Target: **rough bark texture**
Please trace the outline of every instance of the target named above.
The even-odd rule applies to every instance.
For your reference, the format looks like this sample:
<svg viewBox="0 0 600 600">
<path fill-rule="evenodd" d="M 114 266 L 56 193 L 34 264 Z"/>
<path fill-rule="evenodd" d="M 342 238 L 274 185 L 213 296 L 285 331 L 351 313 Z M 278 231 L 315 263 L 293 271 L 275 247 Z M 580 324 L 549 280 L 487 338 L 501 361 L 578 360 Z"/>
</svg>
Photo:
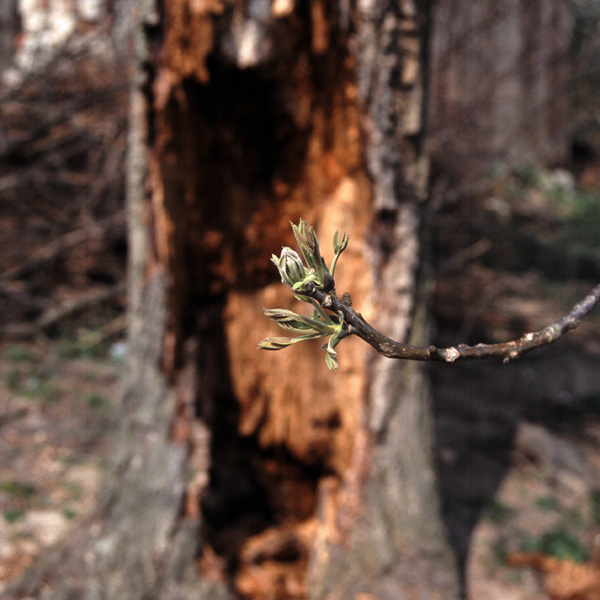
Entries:
<svg viewBox="0 0 600 600">
<path fill-rule="evenodd" d="M 412 363 L 398 363 L 379 356 L 372 361 L 366 436 L 369 452 L 361 466 L 355 465 L 361 481 L 349 478 L 343 482 L 343 490 L 360 498 L 352 516 L 347 516 L 343 506 L 327 506 L 327 494 L 321 494 L 321 519 L 336 513 L 342 526 L 325 528 L 317 538 L 311 573 L 311 598 L 353 597 L 362 593 L 388 599 L 458 597 L 458 589 L 454 560 L 447 546 L 439 508 L 430 448 L 431 424 L 428 383 L 419 365 Z M 423 105 L 427 84 L 423 67 L 429 4 L 404 2 L 393 8 L 385 3 L 359 3 L 359 56 L 358 79 L 371 127 L 366 149 L 373 186 L 376 237 L 374 243 L 375 326 L 396 338 L 423 344 L 428 337 L 426 318 L 420 307 L 426 306 L 427 284 L 426 268 L 421 273 L 423 288 L 418 292 L 418 269 L 424 266 L 421 246 L 427 164 L 423 151 L 424 113 Z M 356 449 L 364 442 L 357 438 Z"/>
<path fill-rule="evenodd" d="M 86 552 L 52 577 L 58 592 L 45 597 L 118 600 L 144 598 L 377 598 L 381 600 L 457 598 L 457 576 L 440 517 L 430 449 L 431 431 L 428 385 L 419 366 L 378 358 L 359 340 L 347 340 L 339 347 L 341 371 L 328 372 L 319 343 L 306 343 L 280 353 L 260 353 L 255 344 L 272 332 L 262 306 L 291 307 L 294 302 L 269 261 L 270 254 L 293 242 L 288 221 L 302 217 L 316 226 L 325 253 L 335 230 L 348 231 L 352 240 L 335 276 L 366 317 L 398 339 L 426 340 L 426 316 L 414 304 L 420 274 L 425 295 L 427 276 L 420 268 L 427 161 L 423 151 L 424 59 L 429 3 L 365 1 L 356 6 L 312 1 L 197 2 L 173 0 L 157 6 L 143 4 L 136 44 L 139 65 L 133 87 L 129 174 L 130 262 L 130 349 L 113 473 Z"/>
</svg>

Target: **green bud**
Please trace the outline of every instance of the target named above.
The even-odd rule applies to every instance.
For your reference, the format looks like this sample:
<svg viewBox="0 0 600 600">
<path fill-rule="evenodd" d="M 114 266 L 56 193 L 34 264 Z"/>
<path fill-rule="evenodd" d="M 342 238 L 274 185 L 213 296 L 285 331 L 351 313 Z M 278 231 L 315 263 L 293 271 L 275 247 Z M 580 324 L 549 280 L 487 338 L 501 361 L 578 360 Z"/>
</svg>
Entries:
<svg viewBox="0 0 600 600">
<path fill-rule="evenodd" d="M 271 260 L 278 267 L 282 282 L 292 288 L 298 283 L 302 283 L 305 279 L 307 275 L 307 271 L 302 262 L 301 258 L 295 251 L 288 247 L 283 247 L 280 258 L 273 254 Z"/>
<path fill-rule="evenodd" d="M 311 289 L 311 284 L 317 280 L 316 276 L 312 270 L 310 271 L 302 281 L 296 283 L 292 286 L 292 290 L 295 292 L 303 293 L 301 292 L 309 293 Z"/>
<path fill-rule="evenodd" d="M 319 246 L 316 234 L 312 227 L 301 218 L 298 225 L 290 223 L 297 242 L 303 254 L 305 259 L 309 265 L 314 267 L 313 258 L 315 255 L 319 255 Z"/>
<path fill-rule="evenodd" d="M 314 305 L 313 318 L 305 317 L 286 309 L 264 309 L 265 315 L 275 321 L 285 330 L 301 334 L 296 337 L 273 337 L 264 339 L 259 342 L 259 348 L 267 350 L 279 350 L 302 341 L 329 336 L 328 342 L 323 348 L 326 352 L 326 364 L 330 370 L 335 371 L 339 368 L 335 348 L 344 334 L 344 316 L 340 311 L 337 320 L 323 310 L 332 306 L 331 296 L 327 296 L 320 304 L 314 299 L 316 289 L 327 292 L 333 292 L 336 286 L 333 277 L 336 261 L 348 245 L 349 237 L 344 233 L 340 240 L 339 232 L 335 233 L 333 242 L 335 255 L 329 270 L 321 255 L 316 234 L 313 228 L 301 218 L 298 225 L 291 224 L 295 238 L 300 248 L 304 261 L 298 253 L 288 247 L 283 247 L 280 257 L 273 255 L 271 259 L 278 269 L 282 282 L 291 288 L 295 298 Z"/>
<path fill-rule="evenodd" d="M 325 273 L 328 272 L 324 261 L 320 254 L 319 243 L 314 229 L 302 219 L 300 219 L 299 225 L 291 224 L 295 238 L 309 268 L 312 269 L 315 275 L 315 281 L 317 286 L 322 289 L 324 282 Z"/>
<path fill-rule="evenodd" d="M 339 233 L 337 230 L 334 235 L 333 243 L 334 249 L 334 257 L 330 269 L 331 275 L 333 276 L 335 272 L 335 268 L 340 255 L 346 248 L 348 244 L 349 240 L 349 236 L 345 233 L 344 233 L 340 242 L 339 237 Z"/>
<path fill-rule="evenodd" d="M 339 233 L 337 230 L 334 235 L 333 245 L 335 254 L 341 254 L 346 248 L 348 244 L 349 240 L 349 236 L 345 233 L 343 234 L 341 242 L 339 239 Z"/>
</svg>

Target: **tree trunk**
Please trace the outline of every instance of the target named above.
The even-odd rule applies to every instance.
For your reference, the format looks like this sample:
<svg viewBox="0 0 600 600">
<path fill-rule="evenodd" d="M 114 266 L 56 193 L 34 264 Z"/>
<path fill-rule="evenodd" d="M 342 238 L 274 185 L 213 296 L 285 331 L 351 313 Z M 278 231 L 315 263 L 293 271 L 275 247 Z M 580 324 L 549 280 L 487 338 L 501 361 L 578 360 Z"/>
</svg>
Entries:
<svg viewBox="0 0 600 600">
<path fill-rule="evenodd" d="M 482 181 L 488 180 L 494 167 L 516 168 L 529 164 L 542 164 L 554 167 L 568 163 L 573 135 L 572 124 L 573 50 L 574 4 L 569 2 L 514 0 L 503 2 L 481 0 L 475 3 L 452 0 L 437 0 L 432 36 L 432 75 L 429 137 L 432 160 L 446 177 L 452 178 L 455 186 L 480 186 Z"/>
<path fill-rule="evenodd" d="M 130 230 L 130 301 L 129 354 L 114 464 L 98 516 L 89 529 L 86 551 L 74 555 L 68 548 L 47 559 L 56 569 L 42 581 L 29 580 L 28 594 L 47 584 L 47 598 L 125 599 L 309 598 L 450 599 L 458 597 L 456 570 L 441 521 L 432 460 L 429 388 L 421 366 L 377 357 L 360 339 L 345 339 L 338 349 L 340 372 L 328 372 L 319 342 L 305 343 L 275 354 L 258 351 L 256 342 L 273 333 L 261 307 L 293 307 L 295 303 L 268 259 L 284 245 L 294 245 L 288 221 L 301 217 L 316 226 L 326 257 L 334 230 L 347 231 L 352 239 L 336 273 L 340 293 L 347 291 L 366 318 L 395 338 L 423 342 L 427 337 L 426 299 L 429 279 L 422 251 L 427 167 L 423 144 L 429 5 L 425 1 L 328 3 L 322 0 L 231 3 L 172 0 L 156 7 L 144 3 L 136 36 L 137 66 L 132 89 L 128 198 Z"/>
<path fill-rule="evenodd" d="M 0 5 L 0 75 L 9 67 L 13 64 L 17 41 L 17 37 L 20 29 L 19 16 L 17 8 L 17 0 L 4 0 Z"/>
</svg>

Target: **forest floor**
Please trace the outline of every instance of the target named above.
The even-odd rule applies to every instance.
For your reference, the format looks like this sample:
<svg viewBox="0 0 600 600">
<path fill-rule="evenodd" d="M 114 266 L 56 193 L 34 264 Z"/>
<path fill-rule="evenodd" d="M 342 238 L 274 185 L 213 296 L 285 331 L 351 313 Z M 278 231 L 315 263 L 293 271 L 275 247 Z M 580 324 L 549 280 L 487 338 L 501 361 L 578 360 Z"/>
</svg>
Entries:
<svg viewBox="0 0 600 600">
<path fill-rule="evenodd" d="M 114 425 L 114 407 L 118 397 L 118 376 L 120 361 L 117 357 L 107 358 L 105 354 L 95 356 L 78 343 L 65 340 L 54 344 L 6 343 L 0 346 L 0 523 L 0 596 L 7 583 L 15 579 L 46 549 L 66 538 L 76 525 L 94 509 L 107 456 L 107 434 Z"/>
<path fill-rule="evenodd" d="M 565 341 L 564 345 L 540 351 L 514 364 L 470 364 L 438 369 L 434 374 L 436 449 L 446 521 L 453 546 L 461 559 L 468 597 L 473 600 L 592 600 L 600 597 L 600 419 L 600 355 L 587 353 Z"/>
</svg>

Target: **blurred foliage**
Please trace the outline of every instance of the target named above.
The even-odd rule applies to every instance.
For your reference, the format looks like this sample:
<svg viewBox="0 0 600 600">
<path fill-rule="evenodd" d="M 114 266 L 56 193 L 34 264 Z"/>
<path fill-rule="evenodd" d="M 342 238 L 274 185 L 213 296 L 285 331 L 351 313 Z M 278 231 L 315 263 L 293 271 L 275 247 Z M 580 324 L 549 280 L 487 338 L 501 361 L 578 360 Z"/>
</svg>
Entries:
<svg viewBox="0 0 600 600">
<path fill-rule="evenodd" d="M 55 403 L 60 401 L 63 393 L 60 387 L 52 381 L 39 376 L 33 375 L 32 377 L 28 378 L 22 391 L 24 396 L 30 399 L 41 399 L 46 402 Z"/>
<path fill-rule="evenodd" d="M 535 505 L 541 510 L 545 512 L 549 512 L 554 511 L 558 509 L 558 499 L 554 494 L 550 494 L 541 497 L 537 499 Z"/>
<path fill-rule="evenodd" d="M 567 197 L 563 192 L 556 192 L 555 201 L 562 207 L 566 206 L 570 209 L 561 221 L 564 230 L 563 240 L 581 248 L 590 249 L 596 252 L 600 252 L 600 193 L 587 190 L 577 190 Z"/>
<path fill-rule="evenodd" d="M 547 531 L 537 536 L 526 536 L 521 543 L 521 550 L 530 553 L 543 553 L 564 560 L 568 559 L 580 563 L 587 561 L 590 555 L 588 548 L 581 538 L 589 529 L 589 524 L 579 507 L 571 507 L 563 512 L 557 522 Z M 541 510 L 548 511 L 558 510 L 558 499 L 553 495 L 548 495 L 537 499 L 536 504 Z M 596 495 L 590 498 L 592 519 L 595 523 L 600 514 L 600 496 Z"/>
<path fill-rule="evenodd" d="M 61 399 L 62 391 L 59 386 L 55 383 L 53 375 L 49 371 L 34 364 L 28 362 L 27 364 L 20 364 L 18 363 L 7 371 L 4 377 L 7 389 L 14 394 L 20 394 L 29 399 L 42 399 L 48 402 L 57 402 Z"/>
<path fill-rule="evenodd" d="M 3 516 L 5 521 L 10 524 L 13 524 L 24 518 L 25 513 L 22 509 L 14 508 L 9 508 L 4 511 Z"/>
<path fill-rule="evenodd" d="M 600 526 L 600 490 L 596 490 L 591 493 L 589 499 L 591 517 L 594 525 L 596 526 Z"/>
<path fill-rule="evenodd" d="M 511 506 L 498 500 L 494 499 L 485 506 L 484 513 L 484 517 L 493 523 L 498 525 L 503 524 L 515 516 L 516 512 L 514 508 Z"/>
<path fill-rule="evenodd" d="M 87 405 L 91 408 L 96 409 L 103 411 L 107 411 L 111 409 L 111 402 L 103 395 L 97 392 L 92 392 L 85 396 L 85 401 Z"/>
<path fill-rule="evenodd" d="M 22 377 L 21 376 L 21 372 L 18 368 L 14 367 L 7 372 L 5 377 L 5 381 L 7 389 L 11 392 L 16 393 L 20 389 Z"/>
<path fill-rule="evenodd" d="M 82 358 L 89 359 L 103 359 L 107 357 L 108 349 L 106 342 L 90 342 L 84 339 L 61 338 L 57 344 L 57 353 L 59 358 L 64 359 L 78 359 Z"/>
<path fill-rule="evenodd" d="M 491 546 L 491 550 L 495 567 L 506 564 L 507 557 L 508 551 L 506 544 L 504 540 L 495 540 Z"/>
<path fill-rule="evenodd" d="M 27 483 L 16 480 L 4 480 L 0 482 L 0 492 L 3 492 L 15 497 L 23 499 L 30 499 L 36 492 L 36 488 L 31 483 Z"/>
<path fill-rule="evenodd" d="M 585 519 L 580 509 L 575 506 L 564 511 L 560 519 L 558 526 L 559 529 L 563 529 L 570 531 L 581 531 L 585 529 L 586 525 Z"/>
<path fill-rule="evenodd" d="M 77 482 L 69 481 L 62 481 L 61 485 L 67 494 L 70 500 L 80 500 L 83 493 L 83 489 L 81 484 Z"/>
<path fill-rule="evenodd" d="M 525 164 L 510 173 L 498 166 L 493 170 L 494 184 L 494 195 L 486 201 L 487 213 L 496 223 L 497 235 L 511 241 L 514 249 L 509 268 L 516 271 L 527 270 L 535 266 L 543 271 L 549 278 L 562 281 L 569 278 L 597 279 L 600 268 L 600 188 L 579 188 L 572 173 L 562 169 L 550 171 L 535 165 Z"/>
<path fill-rule="evenodd" d="M 8 347 L 7 352 L 7 356 L 10 362 L 35 362 L 37 359 L 36 353 L 29 347 L 15 344 Z"/>
<path fill-rule="evenodd" d="M 69 507 L 66 507 L 62 509 L 62 513 L 65 519 L 70 520 L 72 520 L 76 518 L 78 514 L 77 511 Z"/>
<path fill-rule="evenodd" d="M 524 551 L 531 553 L 541 553 L 556 557 L 562 560 L 569 559 L 579 563 L 585 562 L 589 557 L 589 552 L 575 534 L 560 528 L 556 528 L 538 537 L 526 537 L 520 548 Z"/>
</svg>

